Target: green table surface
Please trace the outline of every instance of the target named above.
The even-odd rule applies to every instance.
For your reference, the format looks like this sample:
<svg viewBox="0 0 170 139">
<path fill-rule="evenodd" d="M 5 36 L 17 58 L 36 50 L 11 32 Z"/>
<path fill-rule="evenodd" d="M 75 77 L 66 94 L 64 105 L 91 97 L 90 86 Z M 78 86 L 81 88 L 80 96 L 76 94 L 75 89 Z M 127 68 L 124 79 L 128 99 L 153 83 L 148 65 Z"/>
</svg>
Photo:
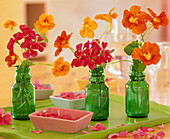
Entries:
<svg viewBox="0 0 170 139">
<path fill-rule="evenodd" d="M 105 125 L 108 129 L 101 131 L 90 131 L 89 132 L 88 127 L 84 129 L 90 133 L 85 135 L 81 134 L 81 131 L 80 131 L 76 133 L 64 133 L 52 131 L 48 131 L 44 130 L 39 134 L 34 134 L 29 130 L 31 129 L 35 129 L 32 124 L 30 120 L 14 120 L 13 118 L 12 125 L 6 125 L 0 126 L 0 136 L 1 136 L 12 139 L 23 139 L 28 138 L 35 139 L 33 138 L 42 139 L 61 139 L 65 138 L 84 139 L 89 138 L 102 139 L 106 138 L 109 134 L 116 133 L 120 132 L 125 130 L 132 131 L 141 127 L 141 126 L 150 127 L 170 122 L 170 107 L 168 106 L 160 105 L 154 102 L 150 102 L 150 112 L 148 117 L 144 118 L 130 118 L 126 116 L 125 110 L 124 97 L 110 94 L 110 114 L 108 120 L 102 121 L 98 121 Z M 50 99 L 46 100 L 36 102 L 36 111 L 47 107 L 52 107 L 54 106 L 51 101 Z M 11 107 L 6 107 L 4 108 L 5 112 L 11 110 Z M 98 122 L 92 121 L 91 121 L 89 125 L 93 125 L 93 126 Z M 118 126 L 122 124 L 126 124 L 125 126 L 117 127 Z M 136 123 L 134 123 L 134 120 L 136 120 Z M 16 129 L 11 129 L 13 127 Z"/>
</svg>

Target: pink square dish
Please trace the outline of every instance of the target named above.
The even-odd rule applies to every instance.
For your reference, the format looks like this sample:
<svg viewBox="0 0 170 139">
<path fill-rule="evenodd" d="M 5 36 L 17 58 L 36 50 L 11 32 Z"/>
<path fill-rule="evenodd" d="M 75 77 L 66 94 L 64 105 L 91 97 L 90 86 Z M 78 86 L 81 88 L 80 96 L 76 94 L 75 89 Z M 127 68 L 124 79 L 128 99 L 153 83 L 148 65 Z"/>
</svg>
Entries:
<svg viewBox="0 0 170 139">
<path fill-rule="evenodd" d="M 81 110 L 67 109 L 61 108 L 49 107 L 44 109 L 43 109 L 33 113 L 29 115 L 29 117 L 31 121 L 35 128 L 45 130 L 56 131 L 70 133 L 74 133 L 79 131 L 87 127 L 89 124 L 91 120 L 93 113 L 94 112 L 85 111 Z M 45 113 L 52 114 L 52 113 L 56 113 L 60 115 L 68 115 L 72 117 L 76 117 L 78 119 L 74 120 L 71 120 L 49 117 L 38 116 L 43 114 Z"/>
</svg>

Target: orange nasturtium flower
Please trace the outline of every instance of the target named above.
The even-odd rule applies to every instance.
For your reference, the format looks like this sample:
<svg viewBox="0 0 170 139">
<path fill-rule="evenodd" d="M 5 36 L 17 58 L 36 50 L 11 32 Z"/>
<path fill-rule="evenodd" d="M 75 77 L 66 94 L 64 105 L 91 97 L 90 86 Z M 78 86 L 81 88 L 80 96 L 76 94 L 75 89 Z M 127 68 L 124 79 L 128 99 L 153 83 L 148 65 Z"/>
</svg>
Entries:
<svg viewBox="0 0 170 139">
<path fill-rule="evenodd" d="M 123 18 L 122 20 L 122 24 L 124 27 L 129 29 L 132 30 L 133 33 L 138 35 L 142 33 L 144 33 L 144 32 L 147 28 L 146 23 L 149 19 L 150 15 L 146 13 L 139 10 L 142 8 L 139 6 L 134 5 L 130 8 L 129 12 L 128 10 L 124 10 Z"/>
<path fill-rule="evenodd" d="M 8 66 L 10 67 L 16 63 L 17 59 L 18 56 L 15 54 L 13 50 L 11 50 L 10 52 L 9 50 L 9 55 L 5 58 L 5 62 L 6 61 Z"/>
<path fill-rule="evenodd" d="M 52 72 L 55 77 L 63 76 L 67 74 L 69 72 L 70 68 L 70 64 L 69 63 L 65 61 L 64 63 L 63 58 L 64 57 L 59 57 L 54 63 L 54 68 L 52 68 Z"/>
<path fill-rule="evenodd" d="M 133 50 L 131 55 L 133 59 L 140 60 L 141 60 L 141 62 L 145 65 L 157 64 L 161 58 L 159 46 L 155 43 L 151 44 L 150 42 L 145 42 L 143 46 L 140 48 L 142 49 L 138 48 L 134 48 L 134 50 Z"/>
<path fill-rule="evenodd" d="M 112 19 L 116 19 L 118 15 L 117 14 L 116 12 L 112 13 L 115 8 L 112 8 L 109 12 L 108 14 L 99 14 L 99 15 L 97 15 L 94 17 L 95 18 L 95 20 L 97 20 L 100 19 L 103 20 L 107 22 L 110 23 L 110 31 L 112 29 Z M 112 14 L 111 13 L 112 13 Z"/>
<path fill-rule="evenodd" d="M 94 36 L 94 30 L 96 30 L 98 25 L 95 21 L 90 19 L 91 18 L 87 16 L 83 21 L 83 23 L 81 27 L 81 30 L 79 32 L 82 38 L 85 38 L 87 36 L 89 38 L 93 38 Z"/>
<path fill-rule="evenodd" d="M 169 21 L 164 11 L 158 16 L 149 8 L 147 8 L 147 9 L 152 16 L 154 18 L 150 18 L 150 22 L 152 23 L 153 27 L 153 28 L 158 29 L 159 29 L 160 26 L 164 27 L 167 26 L 168 22 L 169 24 Z"/>
<path fill-rule="evenodd" d="M 13 27 L 17 26 L 16 22 L 15 22 L 11 20 L 8 20 L 3 24 L 4 28 L 8 28 L 12 31 L 13 31 Z"/>
<path fill-rule="evenodd" d="M 69 48 L 70 46 L 69 47 L 69 42 L 70 38 L 73 33 L 72 33 L 68 35 L 67 35 L 65 31 L 62 31 L 61 35 L 57 37 L 57 38 L 54 43 L 54 47 L 58 48 L 55 52 L 55 56 L 58 56 L 62 50 L 62 48 Z"/>
<path fill-rule="evenodd" d="M 34 27 L 38 29 L 39 32 L 44 34 L 45 33 L 47 32 L 47 29 L 50 30 L 54 28 L 55 26 L 54 19 L 52 15 L 50 13 L 49 15 L 45 13 L 41 14 L 43 15 L 40 15 L 38 22 L 37 20 L 35 24 L 34 22 Z"/>
</svg>

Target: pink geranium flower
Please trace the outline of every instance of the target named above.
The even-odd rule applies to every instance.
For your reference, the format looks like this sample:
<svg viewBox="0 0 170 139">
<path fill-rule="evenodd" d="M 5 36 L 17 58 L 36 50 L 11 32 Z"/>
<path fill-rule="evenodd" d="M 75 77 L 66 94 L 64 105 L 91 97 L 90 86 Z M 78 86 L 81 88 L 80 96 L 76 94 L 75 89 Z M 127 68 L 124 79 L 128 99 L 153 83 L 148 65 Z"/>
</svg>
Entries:
<svg viewBox="0 0 170 139">
<path fill-rule="evenodd" d="M 11 124 L 12 124 L 11 112 L 10 114 L 10 112 L 6 112 L 3 117 L 4 110 L 2 109 L 4 108 L 0 108 L 0 125 Z"/>
</svg>

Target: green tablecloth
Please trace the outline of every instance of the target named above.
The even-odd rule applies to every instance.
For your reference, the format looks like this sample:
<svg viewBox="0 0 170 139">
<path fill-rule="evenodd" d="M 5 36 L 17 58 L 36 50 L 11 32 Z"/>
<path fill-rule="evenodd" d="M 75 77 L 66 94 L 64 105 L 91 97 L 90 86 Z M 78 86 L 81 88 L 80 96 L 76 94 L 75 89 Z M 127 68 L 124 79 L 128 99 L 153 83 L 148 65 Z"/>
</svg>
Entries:
<svg viewBox="0 0 170 139">
<path fill-rule="evenodd" d="M 109 134 L 114 133 L 116 133 L 125 130 L 132 131 L 142 126 L 149 127 L 155 126 L 163 123 L 167 123 L 170 122 L 170 107 L 168 106 L 161 105 L 157 104 L 154 102 L 150 102 L 150 112 L 148 117 L 147 118 L 131 118 L 127 117 L 124 108 L 124 97 L 119 96 L 115 95 L 110 95 L 110 115 L 107 121 L 99 121 L 103 124 L 108 128 L 107 130 L 99 131 L 89 131 L 88 128 L 84 129 L 85 130 L 89 132 L 89 134 L 83 135 L 82 136 L 81 131 L 73 134 L 68 133 L 64 133 L 51 131 L 47 131 L 43 130 L 44 131 L 40 134 L 34 134 L 29 130 L 34 128 L 30 120 L 15 120 L 13 119 L 12 125 L 6 125 L 0 126 L 0 136 L 1 136 L 12 139 L 23 139 L 28 138 L 35 139 L 33 138 L 42 139 L 48 139 L 46 138 L 55 139 L 71 138 L 82 139 L 90 138 L 101 139 L 106 138 Z M 42 109 L 46 107 L 52 107 L 53 105 L 50 99 L 48 100 L 40 101 L 36 102 L 36 110 L 38 110 Z M 3 109 L 6 111 L 10 111 L 11 107 L 7 107 Z M 96 122 L 92 121 L 89 123 L 94 126 Z M 119 127 L 115 127 L 118 126 L 122 124 L 126 124 L 125 126 Z M 134 124 L 134 119 L 138 122 Z M 16 129 L 11 129 L 13 127 Z"/>
</svg>

